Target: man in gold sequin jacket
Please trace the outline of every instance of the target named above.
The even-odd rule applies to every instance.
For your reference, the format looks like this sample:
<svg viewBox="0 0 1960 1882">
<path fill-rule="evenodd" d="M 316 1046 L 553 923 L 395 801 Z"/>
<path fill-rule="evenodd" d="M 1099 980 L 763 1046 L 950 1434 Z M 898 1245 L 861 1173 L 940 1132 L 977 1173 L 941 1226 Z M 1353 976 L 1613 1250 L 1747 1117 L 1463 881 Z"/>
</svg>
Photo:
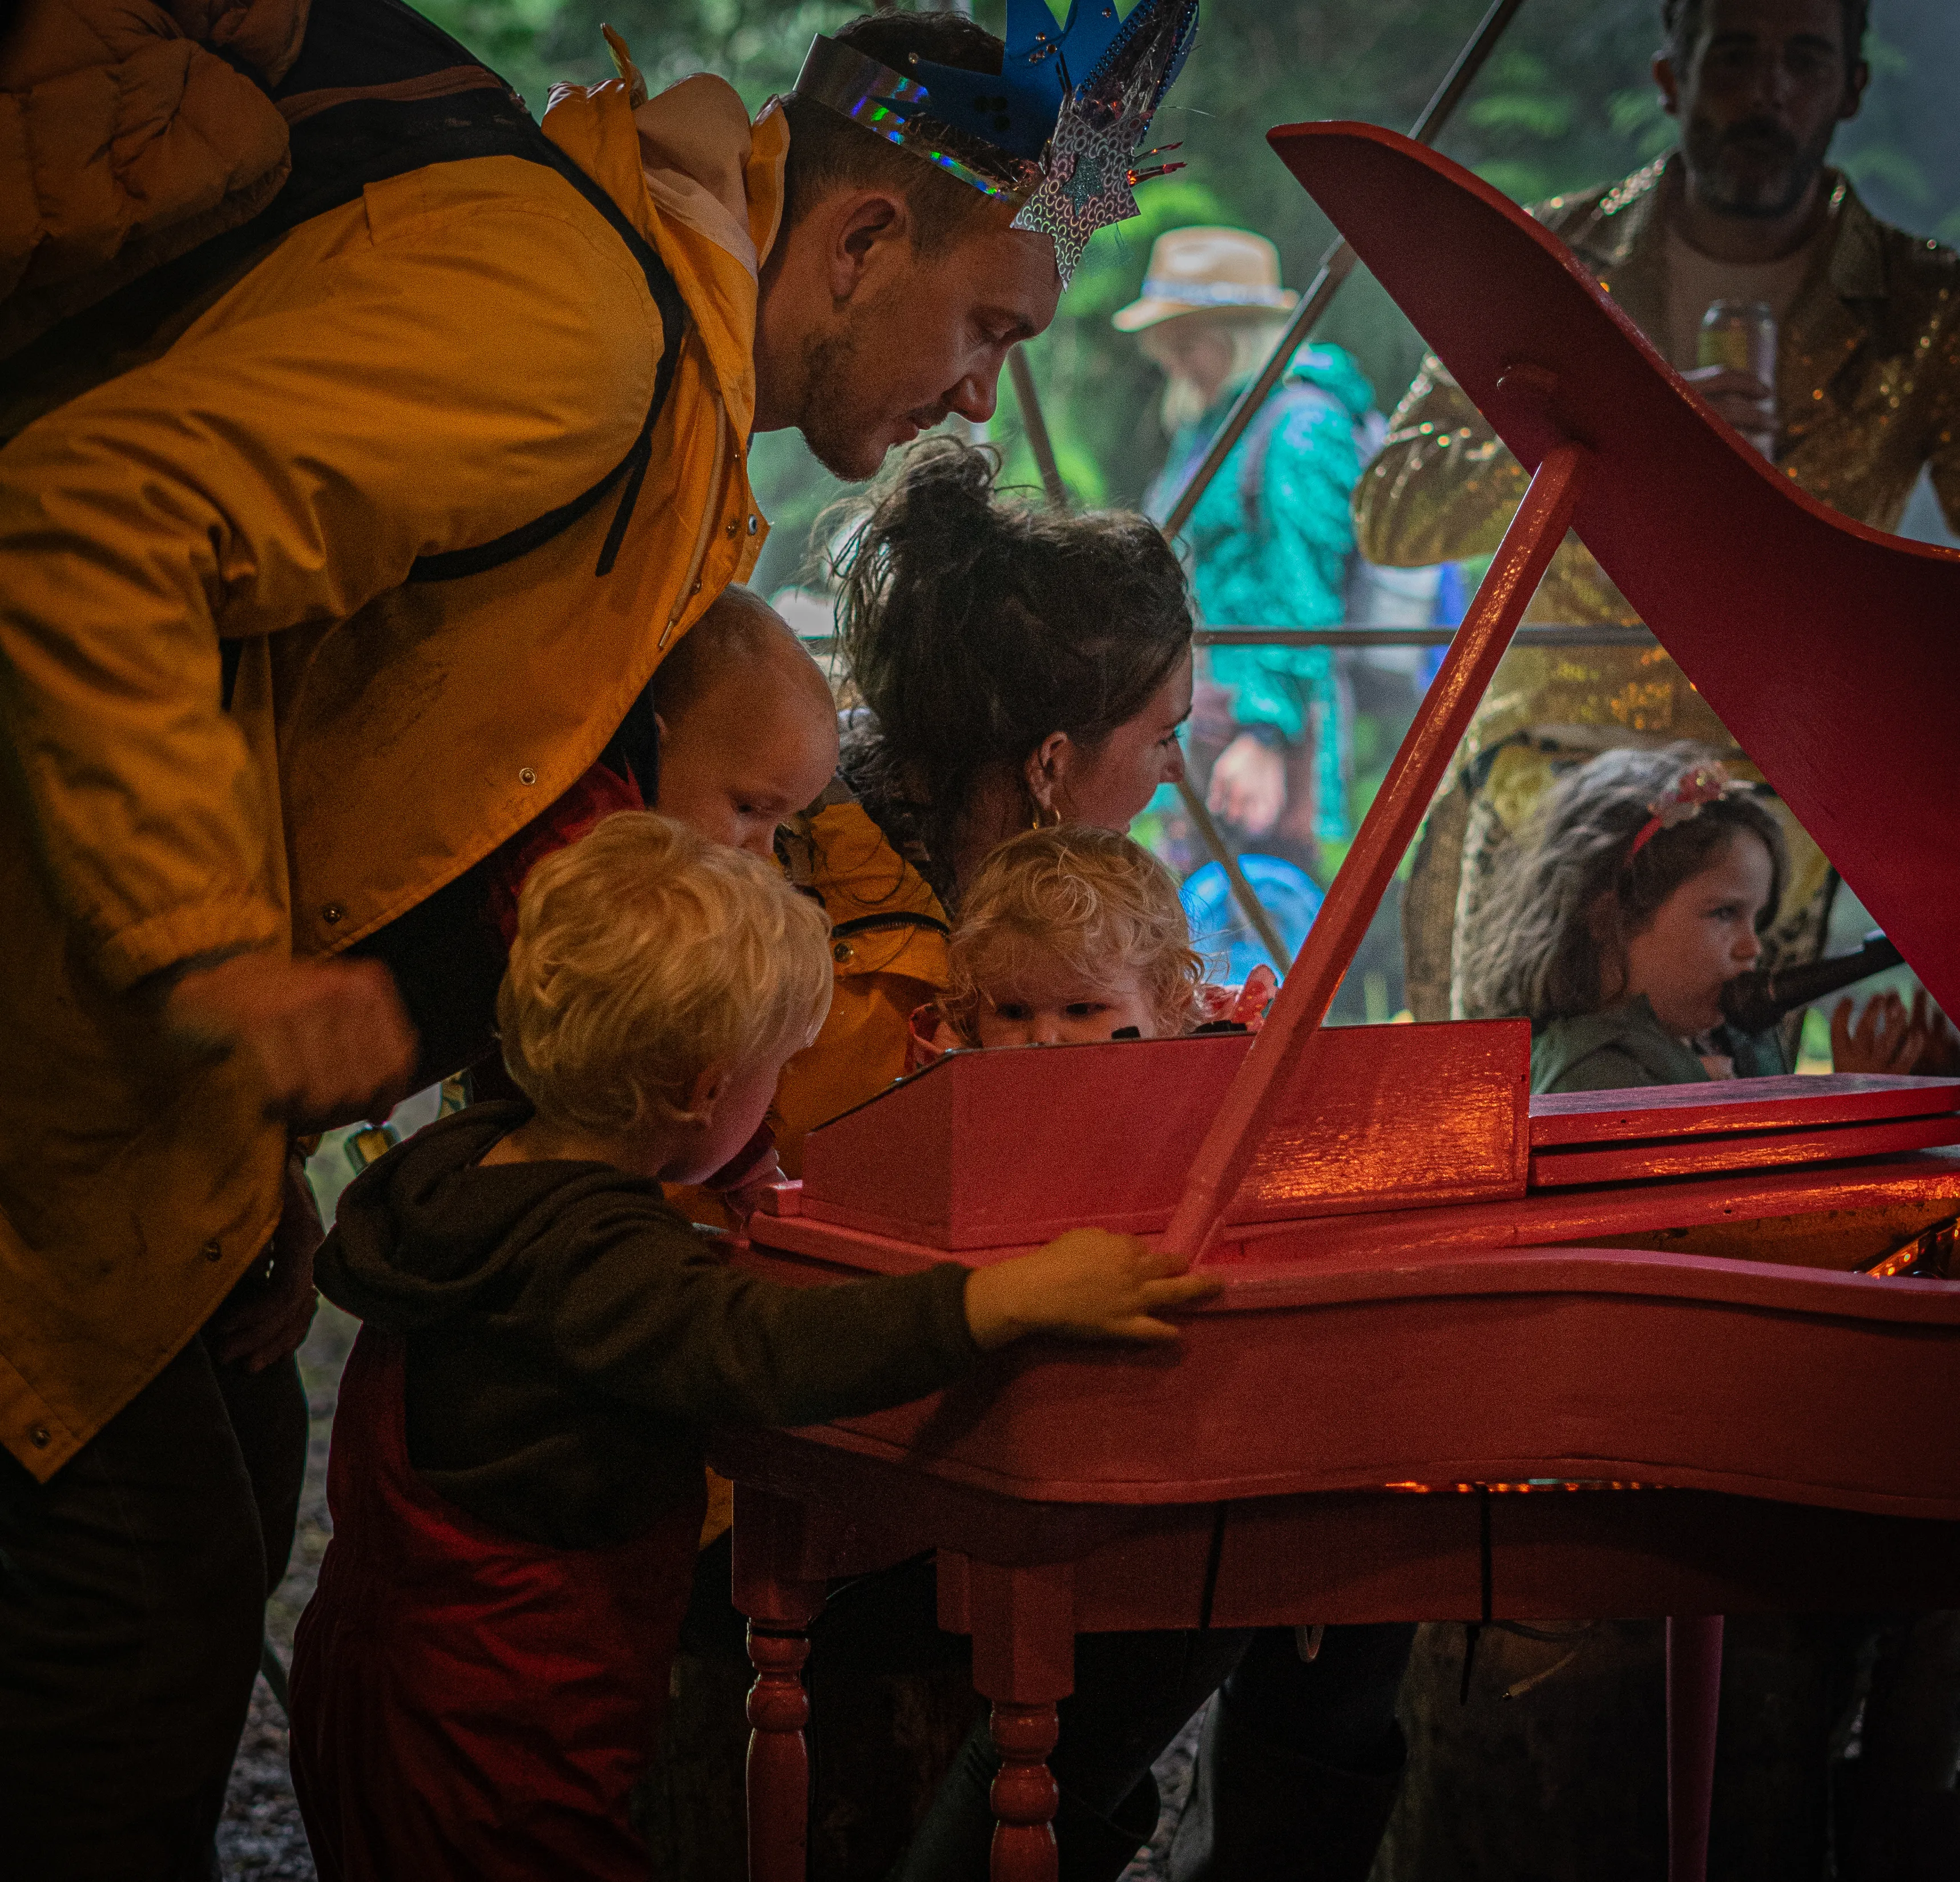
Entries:
<svg viewBox="0 0 1960 1882">
<path fill-rule="evenodd" d="M 1610 188 L 1549 200 L 1532 212 L 1570 245 L 1663 354 L 1740 430 L 1766 431 L 1774 460 L 1801 488 L 1844 513 L 1880 529 L 1895 529 L 1923 466 L 1950 521 L 1960 518 L 1960 256 L 1878 221 L 1825 158 L 1835 125 L 1856 113 L 1867 74 L 1860 47 L 1868 0 L 1667 0 L 1653 77 L 1682 130 L 1678 149 Z M 1495 853 L 1558 770 L 1608 745 L 1691 738 L 1730 749 L 1731 738 L 1665 653 L 1651 642 L 1605 648 L 1517 647 L 1504 660 L 1459 756 L 1456 787 L 1433 812 L 1405 911 L 1411 1006 L 1419 1019 L 1450 1016 L 1456 946 Z M 1358 545 L 1376 564 L 1415 567 L 1486 555 L 1496 548 L 1528 480 L 1482 417 L 1432 356 L 1395 413 L 1387 442 L 1354 494 Z M 1714 299 L 1764 301 L 1777 316 L 1779 335 L 1774 387 L 1695 363 L 1700 319 Z M 1575 536 L 1556 555 L 1526 620 L 1565 624 L 1637 624 L 1628 602 Z M 1787 958 L 1815 952 L 1828 911 L 1828 864 L 1793 825 L 1795 869 L 1776 939 Z"/>
</svg>

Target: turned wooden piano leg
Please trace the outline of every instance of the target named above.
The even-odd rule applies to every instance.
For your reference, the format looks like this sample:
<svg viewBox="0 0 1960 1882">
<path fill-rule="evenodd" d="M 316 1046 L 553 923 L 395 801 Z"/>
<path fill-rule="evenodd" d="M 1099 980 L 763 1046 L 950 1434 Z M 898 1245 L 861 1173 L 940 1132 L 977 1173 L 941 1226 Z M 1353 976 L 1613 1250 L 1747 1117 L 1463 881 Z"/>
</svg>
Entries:
<svg viewBox="0 0 1960 1882">
<path fill-rule="evenodd" d="M 1058 1882 L 1058 1858 L 1052 1826 L 1059 1795 L 1046 1761 L 1058 1741 L 1057 1702 L 1072 1690 L 1074 1626 L 1072 1569 L 1067 1564 L 1008 1569 L 942 1550 L 940 1558 L 942 1625 L 954 1613 L 972 1633 L 975 1690 L 992 1702 L 991 1729 L 1001 1764 L 989 1795 L 996 1820 L 991 1852 L 990 1882 Z M 956 1581 L 959 1598 L 948 1600 Z"/>
<path fill-rule="evenodd" d="M 1669 1882 L 1705 1882 L 1713 1785 L 1713 1773 L 1721 1679 L 1723 1617 L 1672 1617 L 1666 1623 L 1666 1689 L 1669 1830 Z"/>
<path fill-rule="evenodd" d="M 804 1731 L 810 1712 L 801 1674 L 809 1652 L 808 1628 L 823 1606 L 825 1585 L 798 1572 L 808 1565 L 810 1516 L 802 1505 L 736 1486 L 733 1594 L 736 1606 L 749 1617 L 748 1650 L 756 1677 L 747 1699 L 747 1716 L 751 1728 L 746 1773 L 749 1882 L 805 1882 L 808 1829 L 809 1766 Z"/>
<path fill-rule="evenodd" d="M 1058 1790 L 1045 1761 L 1059 1737 L 1055 1702 L 1020 1703 L 997 1699 L 991 1706 L 991 1732 L 1002 1763 L 989 1794 L 996 1823 L 991 1850 L 990 1882 L 1056 1882 L 1058 1857 L 1052 1826 L 1058 1801 Z"/>
</svg>

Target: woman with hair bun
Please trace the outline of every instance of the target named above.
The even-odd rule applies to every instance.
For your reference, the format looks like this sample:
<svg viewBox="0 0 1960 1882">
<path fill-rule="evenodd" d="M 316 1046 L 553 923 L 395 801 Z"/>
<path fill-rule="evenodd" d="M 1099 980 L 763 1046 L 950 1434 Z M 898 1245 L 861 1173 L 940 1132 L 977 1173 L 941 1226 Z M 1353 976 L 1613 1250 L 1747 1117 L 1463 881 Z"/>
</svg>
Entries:
<svg viewBox="0 0 1960 1882">
<path fill-rule="evenodd" d="M 787 1070 L 778 1098 L 778 1137 L 785 1168 L 796 1174 L 806 1131 L 881 1092 L 905 1071 L 910 1015 L 947 985 L 947 935 L 964 885 L 997 844 L 1021 830 L 1065 822 L 1124 832 L 1160 786 L 1184 775 L 1179 730 L 1191 708 L 1192 623 L 1185 574 L 1162 536 L 1141 516 L 1113 511 L 1070 515 L 994 495 L 993 453 L 937 437 L 913 449 L 896 475 L 864 501 L 838 558 L 840 650 L 858 703 L 846 716 L 840 780 L 791 842 L 792 874 L 821 898 L 835 925 L 835 999 L 819 1040 Z"/>
</svg>

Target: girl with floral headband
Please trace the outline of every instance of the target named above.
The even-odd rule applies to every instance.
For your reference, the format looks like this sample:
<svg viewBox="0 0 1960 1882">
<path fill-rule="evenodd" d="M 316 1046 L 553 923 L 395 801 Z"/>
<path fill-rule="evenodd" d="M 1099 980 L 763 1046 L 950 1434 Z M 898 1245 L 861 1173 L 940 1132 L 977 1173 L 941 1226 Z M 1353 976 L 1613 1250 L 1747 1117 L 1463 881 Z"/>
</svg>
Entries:
<svg viewBox="0 0 1960 1882">
<path fill-rule="evenodd" d="M 1572 771 L 1548 795 L 1481 913 L 1466 965 L 1466 1008 L 1473 1016 L 1525 1016 L 1533 1022 L 1532 1088 L 1535 1092 L 1602 1089 L 1781 1073 L 1792 1070 L 1779 1032 L 1742 1035 L 1724 1021 L 1720 1002 L 1725 983 L 1758 964 L 1761 935 L 1777 910 L 1787 867 L 1782 828 L 1771 811 L 1702 748 L 1678 743 L 1659 750 L 1611 751 Z M 1839 1071 L 1911 1072 L 1928 1043 L 1927 1020 L 1888 992 L 1869 1000 L 1855 1028 L 1847 998 L 1833 1018 L 1834 1061 Z"/>
</svg>

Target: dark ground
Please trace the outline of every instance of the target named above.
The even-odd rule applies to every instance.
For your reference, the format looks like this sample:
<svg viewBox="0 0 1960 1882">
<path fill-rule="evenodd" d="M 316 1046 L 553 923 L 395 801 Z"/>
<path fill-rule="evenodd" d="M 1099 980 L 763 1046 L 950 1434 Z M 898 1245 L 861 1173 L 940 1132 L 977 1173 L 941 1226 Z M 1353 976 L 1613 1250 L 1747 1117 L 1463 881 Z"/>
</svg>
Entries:
<svg viewBox="0 0 1960 1882">
<path fill-rule="evenodd" d="M 254 1688 L 251 1710 L 234 1769 L 218 1839 L 222 1874 L 231 1882 L 314 1882 L 315 1871 L 290 1782 L 285 1718 L 262 1676 Z M 300 1358 L 312 1413 L 312 1438 L 294 1548 L 288 1573 L 267 1607 L 267 1632 L 282 1661 L 290 1661 L 294 1626 L 312 1591 L 329 1531 L 326 1503 L 327 1444 L 341 1369 L 351 1344 L 356 1323 L 323 1302 Z"/>
</svg>

